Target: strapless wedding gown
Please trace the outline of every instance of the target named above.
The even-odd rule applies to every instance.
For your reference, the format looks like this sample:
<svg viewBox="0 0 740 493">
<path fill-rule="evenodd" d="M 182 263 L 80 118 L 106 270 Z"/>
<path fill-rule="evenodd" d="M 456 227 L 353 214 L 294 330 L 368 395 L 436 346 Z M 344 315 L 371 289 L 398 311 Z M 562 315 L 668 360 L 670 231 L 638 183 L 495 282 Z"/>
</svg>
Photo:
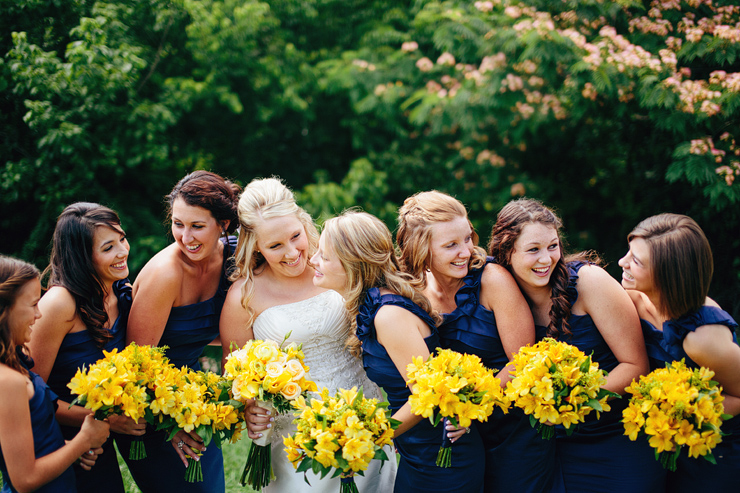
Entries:
<svg viewBox="0 0 740 493">
<path fill-rule="evenodd" d="M 339 388 L 363 387 L 365 397 L 383 399 L 378 386 L 368 379 L 362 364 L 362 360 L 351 355 L 345 346 L 350 327 L 343 299 L 335 291 L 326 291 L 314 297 L 294 303 L 269 307 L 258 316 L 253 324 L 254 338 L 262 340 L 270 339 L 280 343 L 287 333 L 292 332 L 286 343 L 303 343 L 304 362 L 309 368 L 309 376 L 320 388 L 327 387 L 332 394 Z M 322 479 L 308 470 L 309 486 L 304 480 L 303 473 L 298 473 L 287 459 L 283 443 L 283 436 L 291 435 L 296 431 L 292 414 L 284 414 L 276 417 L 273 424 L 274 430 L 271 439 L 273 468 L 276 478 L 263 491 L 267 493 L 282 492 L 317 492 L 338 493 L 340 486 L 339 478 L 330 479 L 331 474 Z M 379 461 L 373 460 L 363 476 L 356 476 L 356 482 L 360 493 L 392 492 L 397 469 L 395 452 L 386 446 L 386 453 L 390 460 L 384 463 L 381 470 Z"/>
</svg>

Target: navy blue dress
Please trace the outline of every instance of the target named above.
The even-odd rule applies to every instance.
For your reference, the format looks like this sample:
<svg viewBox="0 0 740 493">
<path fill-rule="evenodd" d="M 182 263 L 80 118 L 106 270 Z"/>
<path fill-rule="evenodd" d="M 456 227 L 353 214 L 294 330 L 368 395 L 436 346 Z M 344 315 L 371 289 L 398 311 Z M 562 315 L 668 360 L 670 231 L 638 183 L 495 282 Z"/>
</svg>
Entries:
<svg viewBox="0 0 740 493">
<path fill-rule="evenodd" d="M 700 492 L 710 486 L 713 492 L 736 492 L 738 487 L 737 479 L 740 468 L 740 416 L 736 416 L 724 422 L 721 428 L 724 433 L 728 433 L 712 452 L 718 464 L 716 466 L 701 458 L 689 458 L 687 451 L 682 452 L 677 461 L 677 471 L 668 473 L 668 492 Z M 697 311 L 688 314 L 675 320 L 669 320 L 664 323 L 661 331 L 643 319 L 642 325 L 652 369 L 665 367 L 665 363 L 684 359 L 687 366 L 691 368 L 699 367 L 683 350 L 683 341 L 687 334 L 704 325 L 725 325 L 732 332 L 734 344 L 738 344 L 735 333 L 739 324 L 726 312 L 716 307 L 704 306 Z"/>
<path fill-rule="evenodd" d="M 597 419 L 596 412 L 591 412 L 569 437 L 562 426 L 556 426 L 556 446 L 559 466 L 566 492 L 622 491 L 652 493 L 663 491 L 666 474 L 659 462 L 655 460 L 653 451 L 646 440 L 631 441 L 625 436 L 622 421 L 622 410 L 627 406 L 628 398 L 609 400 L 611 410 Z M 560 339 L 577 347 L 599 364 L 599 368 L 611 372 L 619 363 L 589 315 L 571 315 L 568 321 L 571 334 Z M 578 298 L 577 284 L 578 272 L 585 263 L 575 262 L 568 265 L 570 276 L 567 290 L 571 308 Z"/>
<path fill-rule="evenodd" d="M 512 408 L 507 415 L 497 407 L 487 421 L 477 423 L 485 451 L 485 469 L 484 492 L 522 492 L 540 493 L 549 490 L 555 474 L 555 441 L 542 439 L 530 424 L 529 419 L 520 408 Z M 441 346 L 461 353 L 478 355 L 488 368 L 502 370 L 509 362 L 498 331 L 494 313 L 480 304 L 481 278 L 485 267 L 469 271 L 463 281 L 463 285 L 455 294 L 456 310 L 446 315 L 438 329 Z M 494 263 L 493 258 L 489 257 L 486 263 Z"/>
<path fill-rule="evenodd" d="M 424 419 L 393 441 L 401 457 L 394 488 L 397 493 L 430 492 L 478 492 L 482 490 L 484 461 L 482 444 L 478 432 L 464 435 L 452 445 L 452 468 L 441 468 L 435 465 L 437 454 L 442 443 L 443 433 L 442 422 L 436 427 L 432 426 L 428 419 Z M 395 413 L 407 402 L 411 394 L 409 388 L 385 349 L 378 341 L 374 321 L 377 311 L 384 305 L 400 306 L 416 315 L 429 325 L 433 333 L 424 340 L 431 353 L 440 343 L 433 319 L 424 310 L 407 298 L 392 294 L 380 295 L 378 288 L 372 288 L 368 292 L 357 316 L 357 335 L 362 344 L 364 366 L 369 378 L 386 391 L 391 410 Z"/>
<path fill-rule="evenodd" d="M 65 445 L 64 438 L 55 417 L 56 408 L 55 403 L 57 397 L 49 388 L 40 376 L 30 371 L 29 375 L 34 387 L 34 395 L 29 401 L 29 405 L 34 443 L 35 457 L 39 458 L 47 455 L 57 450 Z M 35 491 L 39 493 L 76 493 L 75 476 L 71 466 L 59 476 Z M 0 450 L 0 470 L 3 480 L 2 493 L 8 493 L 17 491 L 11 484 L 3 454 L 14 452 Z M 23 362 L 27 367 L 33 365 L 27 360 Z"/>
<path fill-rule="evenodd" d="M 172 491 L 197 493 L 206 492 L 224 492 L 225 486 L 223 455 L 221 449 L 212 441 L 200 459 L 204 481 L 196 483 L 188 483 L 185 479 L 185 467 L 164 432 L 148 431 L 144 439 L 147 458 L 136 461 L 129 461 L 129 468 L 135 481 L 144 493 L 159 493 Z M 214 296 L 208 300 L 188 305 L 171 308 L 170 315 L 158 345 L 167 346 L 166 355 L 175 366 L 186 366 L 195 370 L 200 370 L 199 357 L 205 347 L 219 335 L 219 324 L 220 316 L 227 292 L 231 284 L 228 278 L 233 262 L 230 258 L 237 238 L 229 237 L 229 241 L 225 243 L 221 276 L 218 288 Z M 117 440 L 121 453 L 127 458 L 131 440 Z"/>
<path fill-rule="evenodd" d="M 126 329 L 132 298 L 128 279 L 116 281 L 113 285 L 113 290 L 118 300 L 119 315 L 109 330 L 111 337 L 105 344 L 103 349 L 99 348 L 87 330 L 67 334 L 62 341 L 47 382 L 52 391 L 58 395 L 60 400 L 70 403 L 76 396 L 72 395 L 67 385 L 82 365 L 88 366 L 103 358 L 103 350 L 110 351 L 116 348 L 120 351 L 125 347 Z M 98 457 L 94 467 L 88 472 L 75 463 L 73 467 L 77 480 L 77 491 L 94 493 L 100 491 L 100 485 L 103 480 L 107 491 L 123 493 L 125 490 L 118 463 L 113 441 L 118 435 L 113 433 L 103 446 L 104 453 Z M 64 438 L 70 440 L 79 432 L 80 428 L 60 425 Z"/>
</svg>

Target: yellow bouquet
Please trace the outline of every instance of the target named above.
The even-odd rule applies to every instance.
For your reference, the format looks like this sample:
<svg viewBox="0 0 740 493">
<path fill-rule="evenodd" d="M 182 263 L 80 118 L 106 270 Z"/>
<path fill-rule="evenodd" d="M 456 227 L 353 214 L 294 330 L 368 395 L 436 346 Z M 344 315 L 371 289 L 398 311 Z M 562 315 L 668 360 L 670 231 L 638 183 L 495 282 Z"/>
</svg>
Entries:
<svg viewBox="0 0 740 493">
<path fill-rule="evenodd" d="M 590 411 L 605 412 L 611 409 L 606 399 L 619 395 L 602 388 L 606 381 L 606 371 L 599 369 L 598 364 L 593 362 L 590 357 L 574 346 L 551 338 L 546 338 L 532 346 L 524 346 L 513 358 L 515 369 L 512 373 L 513 377 L 507 384 L 505 393 L 512 401 L 514 405 L 524 410 L 525 414 L 529 415 L 532 426 L 537 428 L 545 439 L 550 439 L 555 435 L 553 425 L 562 424 L 568 434 L 572 433 L 575 424 L 582 423 Z"/>
<path fill-rule="evenodd" d="M 340 493 L 357 493 L 358 489 L 354 481 L 354 474 L 362 475 L 373 459 L 384 461 L 389 459 L 382 447 L 392 444 L 394 429 L 398 427 L 400 422 L 391 418 L 388 403 L 363 397 L 362 389 L 353 388 L 349 390 L 339 389 L 334 396 L 330 396 L 328 389 L 323 388 L 318 398 L 311 398 L 308 403 L 302 396 L 292 402 L 295 411 L 297 430 L 293 436 L 285 437 L 283 441 L 288 458 L 299 473 L 312 470 L 323 478 L 334 468 L 333 477 L 341 476 Z"/>
<path fill-rule="evenodd" d="M 308 378 L 308 367 L 303 363 L 304 357 L 302 345 L 290 344 L 282 346 L 290 335 L 288 332 L 281 344 L 268 340 L 250 340 L 242 348 L 234 350 L 228 355 L 224 367 L 224 376 L 230 384 L 232 398 L 245 404 L 254 398 L 256 405 L 271 412 L 285 413 L 292 410 L 291 401 L 308 392 L 317 390 L 316 384 Z M 272 469 L 270 439 L 273 428 L 268 428 L 259 439 L 253 440 L 241 479 L 242 486 L 248 483 L 253 489 L 259 491 L 275 477 Z"/>
<path fill-rule="evenodd" d="M 73 394 L 77 395 L 70 405 L 79 404 L 93 411 L 96 419 L 104 419 L 112 415 L 125 415 L 136 421 L 145 415 L 149 400 L 146 383 L 160 366 L 168 364 L 164 352 L 164 348 L 153 348 L 149 346 L 139 346 L 132 343 L 120 352 L 116 349 L 103 352 L 104 357 L 89 367 L 79 369 L 67 385 Z M 138 460 L 146 457 L 143 441 L 137 439 L 132 442 L 129 459 Z"/>
<path fill-rule="evenodd" d="M 675 471 L 677 459 L 683 447 L 688 447 L 688 457 L 698 458 L 702 456 L 711 463 L 716 463 L 711 451 L 722 439 L 721 425 L 724 419 L 730 419 L 729 415 L 724 414 L 723 397 L 717 382 L 713 381 L 714 372 L 706 368 L 689 369 L 682 360 L 667 364 L 666 368 L 658 369 L 632 383 L 626 390 L 632 394 L 629 405 L 623 412 L 623 421 L 626 435 L 634 442 L 640 434 L 648 436 L 650 446 L 654 448 L 656 457 L 667 470 Z"/>
<path fill-rule="evenodd" d="M 153 393 L 146 419 L 158 430 L 165 430 L 168 434 L 168 440 L 172 439 L 179 430 L 190 432 L 195 431 L 202 439 L 206 446 L 213 441 L 220 449 L 222 440 L 229 439 L 234 442 L 240 436 L 244 423 L 240 413 L 244 404 L 230 399 L 228 388 L 230 383 L 213 373 L 190 370 L 186 367 L 179 369 L 167 364 L 150 382 L 150 389 Z M 188 482 L 203 482 L 202 466 L 200 462 L 189 457 L 185 478 Z"/>
<path fill-rule="evenodd" d="M 436 355 L 432 355 L 425 361 L 420 357 L 413 358 L 413 362 L 407 366 L 408 385 L 413 389 L 409 400 L 412 412 L 430 420 L 435 427 L 443 417 L 456 426 L 469 427 L 473 420 L 486 421 L 493 412 L 494 406 L 498 406 L 507 413 L 510 403 L 493 371 L 485 367 L 478 356 L 458 353 L 451 350 L 438 348 Z M 443 425 L 443 441 L 435 464 L 441 467 L 450 467 L 452 451 L 445 427 Z"/>
</svg>

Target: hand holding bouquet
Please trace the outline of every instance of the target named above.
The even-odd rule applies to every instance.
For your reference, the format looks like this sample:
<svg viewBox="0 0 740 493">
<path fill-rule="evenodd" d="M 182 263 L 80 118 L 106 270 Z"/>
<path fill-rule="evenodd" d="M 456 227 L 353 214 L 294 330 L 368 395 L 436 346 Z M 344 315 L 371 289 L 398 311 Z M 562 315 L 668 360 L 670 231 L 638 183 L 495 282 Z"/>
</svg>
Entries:
<svg viewBox="0 0 740 493">
<path fill-rule="evenodd" d="M 290 460 L 298 472 L 312 470 L 323 478 L 334 468 L 333 477 L 341 476 L 340 493 L 358 493 L 354 478 L 355 473 L 362 475 L 374 458 L 384 461 L 389 459 L 382 447 L 392 444 L 394 430 L 401 423 L 391 418 L 386 402 L 380 403 L 375 399 L 364 398 L 362 391 L 354 387 L 350 390 L 339 389 L 334 396 L 330 396 L 328 389 L 323 388 L 319 398 L 311 398 L 308 403 L 302 396 L 293 401 L 296 417 L 297 431 L 293 436 L 284 438 L 285 450 Z"/>
<path fill-rule="evenodd" d="M 105 356 L 88 368 L 79 369 L 68 385 L 72 393 L 77 395 L 70 405 L 79 404 L 93 411 L 96 419 L 105 419 L 113 414 L 127 416 L 135 421 L 144 416 L 148 406 L 147 381 L 152 378 L 157 368 L 168 364 L 163 348 L 154 348 L 147 346 L 139 346 L 132 343 L 120 352 L 116 349 L 102 352 Z M 138 439 L 132 442 L 129 459 L 138 460 L 147 457 L 142 440 Z"/>
<path fill-rule="evenodd" d="M 282 413 L 292 410 L 290 402 L 310 391 L 317 391 L 316 384 L 308 379 L 308 367 L 303 364 L 304 355 L 301 349 L 301 345 L 289 344 L 285 348 L 273 341 L 250 340 L 240 349 L 232 351 L 227 358 L 224 368 L 224 376 L 230 383 L 231 394 L 235 400 L 245 403 L 254 399 L 256 405 L 271 412 L 275 411 Z M 272 429 L 267 429 L 261 438 L 254 440 L 249 452 L 241 480 L 242 485 L 248 484 L 258 492 L 275 477 L 272 471 L 270 437 Z M 289 333 L 283 341 L 287 340 Z"/>
<path fill-rule="evenodd" d="M 591 411 L 601 412 L 611 410 L 607 398 L 619 395 L 602 388 L 606 381 L 606 372 L 599 369 L 598 364 L 591 361 L 590 357 L 574 346 L 551 338 L 546 338 L 532 346 L 526 345 L 515 355 L 513 361 L 516 369 L 511 373 L 514 377 L 507 384 L 505 393 L 515 405 L 529 415 L 531 424 L 542 433 L 543 438 L 550 439 L 555 434 L 552 425 L 563 424 L 568 434 L 573 433 L 571 426 L 582 422 Z"/>
<path fill-rule="evenodd" d="M 412 363 L 407 366 L 408 383 L 413 390 L 409 400 L 412 412 L 428 419 L 436 427 L 442 417 L 447 418 L 454 426 L 469 427 L 472 420 L 486 421 L 497 405 L 507 413 L 510 403 L 492 370 L 485 367 L 478 356 L 458 353 L 447 349 L 438 349 L 438 355 L 432 355 L 425 361 L 420 357 L 415 357 Z M 441 467 L 451 467 L 451 444 L 447 436 L 446 430 L 443 430 L 443 442 L 438 455 L 436 464 Z"/>
<path fill-rule="evenodd" d="M 213 440 L 219 448 L 223 439 L 236 440 L 240 434 L 243 423 L 239 412 L 243 405 L 239 402 L 230 400 L 228 389 L 229 383 L 214 373 L 208 372 L 197 372 L 184 367 L 180 369 L 168 365 L 163 367 L 151 384 L 153 395 L 147 417 L 148 421 L 155 426 L 157 430 L 166 430 L 170 441 L 180 429 L 187 433 L 194 432 L 200 436 L 206 446 Z M 203 481 L 202 467 L 200 462 L 188 457 L 185 479 L 190 482 L 198 482 Z"/>
<path fill-rule="evenodd" d="M 723 419 L 729 419 L 730 415 L 724 415 L 722 389 L 712 379 L 714 372 L 705 368 L 690 370 L 682 360 L 673 362 L 665 368 L 658 369 L 632 383 L 626 390 L 632 394 L 629 405 L 623 412 L 623 419 L 626 435 L 635 442 L 639 434 L 649 436 L 649 445 L 655 449 L 655 457 L 668 470 L 675 471 L 677 459 L 683 447 L 688 447 L 688 457 L 698 458 L 702 456 L 711 463 L 716 463 L 711 451 L 723 438 L 720 429 Z"/>
</svg>

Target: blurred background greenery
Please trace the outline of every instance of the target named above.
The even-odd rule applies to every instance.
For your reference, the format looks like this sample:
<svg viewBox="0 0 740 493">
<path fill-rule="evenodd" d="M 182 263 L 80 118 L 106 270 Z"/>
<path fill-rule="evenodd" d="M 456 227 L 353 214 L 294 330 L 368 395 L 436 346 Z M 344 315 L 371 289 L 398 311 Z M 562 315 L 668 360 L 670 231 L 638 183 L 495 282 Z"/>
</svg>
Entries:
<svg viewBox="0 0 740 493">
<path fill-rule="evenodd" d="M 560 211 L 572 249 L 596 249 L 618 276 L 617 259 L 626 251 L 626 234 L 642 217 L 667 211 L 691 214 L 707 232 L 715 252 L 716 272 L 711 295 L 737 317 L 740 313 L 740 181 L 732 182 L 740 170 L 738 140 L 740 13 L 734 1 L 528 0 L 467 1 L 337 0 L 132 0 L 125 2 L 78 0 L 3 0 L 0 9 L 0 251 L 46 266 L 55 219 L 66 204 L 83 200 L 103 203 L 119 211 L 131 243 L 131 277 L 169 241 L 162 198 L 179 179 L 193 169 L 208 168 L 244 185 L 256 177 L 279 175 L 299 194 L 300 201 L 319 220 L 356 204 L 395 227 L 395 210 L 409 194 L 434 188 L 453 194 L 467 205 L 484 245 L 499 207 L 521 194 L 538 198 Z"/>
</svg>

